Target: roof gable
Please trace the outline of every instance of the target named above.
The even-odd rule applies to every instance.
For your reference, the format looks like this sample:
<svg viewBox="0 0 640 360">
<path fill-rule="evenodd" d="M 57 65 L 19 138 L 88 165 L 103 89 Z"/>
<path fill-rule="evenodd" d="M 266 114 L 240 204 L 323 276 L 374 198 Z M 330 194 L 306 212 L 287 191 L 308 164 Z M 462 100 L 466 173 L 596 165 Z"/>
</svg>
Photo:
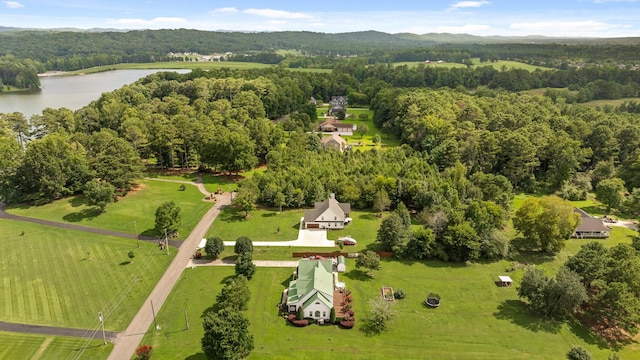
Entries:
<svg viewBox="0 0 640 360">
<path fill-rule="evenodd" d="M 321 293 L 325 300 L 332 304 L 333 300 L 333 276 L 332 272 L 333 266 L 331 260 L 300 260 L 298 264 L 298 276 L 296 280 L 290 282 L 287 303 L 291 304 L 301 300 L 311 293 Z"/>
<path fill-rule="evenodd" d="M 348 213 L 350 213 L 350 203 L 339 203 L 333 196 L 326 200 L 321 202 L 316 202 L 313 210 L 309 210 L 305 212 L 304 220 L 305 222 L 324 221 L 344 221 Z"/>
</svg>

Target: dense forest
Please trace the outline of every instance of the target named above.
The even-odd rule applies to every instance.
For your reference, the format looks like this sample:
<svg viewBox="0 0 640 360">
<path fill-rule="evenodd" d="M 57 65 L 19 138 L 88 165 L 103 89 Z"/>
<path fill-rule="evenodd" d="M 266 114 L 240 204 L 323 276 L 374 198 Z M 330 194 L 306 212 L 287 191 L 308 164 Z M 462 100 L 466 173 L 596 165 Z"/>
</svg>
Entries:
<svg viewBox="0 0 640 360">
<path fill-rule="evenodd" d="M 482 37 L 466 35 L 436 34 L 390 34 L 372 31 L 335 34 L 307 32 L 266 32 L 262 33 L 218 32 L 178 29 L 174 30 L 148 30 L 119 32 L 107 31 L 102 32 L 17 30 L 0 32 L 0 56 L 12 55 L 19 59 L 28 59 L 38 64 L 45 70 L 69 71 L 104 65 L 163 61 L 171 59 L 169 53 L 191 53 L 208 54 L 232 52 L 234 61 L 254 61 L 291 67 L 315 67 L 329 68 L 351 56 L 358 56 L 370 64 L 436 59 L 460 63 L 471 58 L 479 58 L 484 61 L 503 59 L 522 61 L 530 64 L 564 69 L 578 65 L 637 65 L 637 56 L 640 40 L 633 38 L 599 40 L 595 39 L 521 38 Z M 276 54 L 276 50 L 295 50 L 287 56 Z"/>
</svg>

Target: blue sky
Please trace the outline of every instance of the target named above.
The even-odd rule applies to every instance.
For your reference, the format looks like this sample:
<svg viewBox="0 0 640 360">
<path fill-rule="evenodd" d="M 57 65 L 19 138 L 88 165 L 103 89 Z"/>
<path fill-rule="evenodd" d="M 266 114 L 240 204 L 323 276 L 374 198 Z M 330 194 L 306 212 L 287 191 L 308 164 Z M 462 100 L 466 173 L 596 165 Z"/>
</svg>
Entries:
<svg viewBox="0 0 640 360">
<path fill-rule="evenodd" d="M 491 35 L 514 36 L 534 35 L 584 37 L 613 37 L 640 36 L 640 0 L 545 0 L 529 1 L 507 0 L 451 1 L 405 0 L 335 1 L 331 0 L 309 1 L 215 1 L 114 0 L 106 1 L 84 0 L 0 0 L 0 26 L 35 28 L 57 28 L 61 27 L 139 29 L 182 28 L 209 30 L 262 31 L 300 30 L 331 33 L 372 30 L 394 33 L 407 32 L 420 34 L 429 33 L 463 33 L 486 36 Z"/>
</svg>

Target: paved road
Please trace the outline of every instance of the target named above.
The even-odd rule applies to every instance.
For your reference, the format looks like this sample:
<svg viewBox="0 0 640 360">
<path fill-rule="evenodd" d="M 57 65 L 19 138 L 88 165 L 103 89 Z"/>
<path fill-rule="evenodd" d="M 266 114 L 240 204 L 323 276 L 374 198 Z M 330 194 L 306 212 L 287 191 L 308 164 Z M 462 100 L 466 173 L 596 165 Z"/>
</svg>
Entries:
<svg viewBox="0 0 640 360">
<path fill-rule="evenodd" d="M 0 330 L 3 331 L 38 334 L 60 336 L 102 339 L 102 331 L 99 329 L 95 330 L 68 328 L 24 324 L 11 323 L 0 321 Z M 105 337 L 107 341 L 113 341 L 118 337 L 119 333 L 107 331 L 105 331 Z"/>
<path fill-rule="evenodd" d="M 191 259 L 195 248 L 206 233 L 223 207 L 230 203 L 230 192 L 217 196 L 217 201 L 213 207 L 208 211 L 183 243 L 176 256 L 141 308 L 127 328 L 117 339 L 113 350 L 108 358 L 110 360 L 115 360 L 130 359 L 146 333 L 153 322 L 153 315 L 151 309 L 151 301 L 157 314 L 183 271 Z"/>
</svg>

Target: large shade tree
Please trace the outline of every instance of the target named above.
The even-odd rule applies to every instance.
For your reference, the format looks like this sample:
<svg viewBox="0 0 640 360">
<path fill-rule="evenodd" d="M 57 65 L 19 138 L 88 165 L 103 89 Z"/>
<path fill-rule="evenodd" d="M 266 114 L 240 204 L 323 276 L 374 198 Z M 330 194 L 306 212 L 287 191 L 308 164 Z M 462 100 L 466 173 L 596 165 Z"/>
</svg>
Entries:
<svg viewBox="0 0 640 360">
<path fill-rule="evenodd" d="M 555 196 L 546 196 L 539 198 L 533 197 L 529 197 L 516 212 L 513 221 L 514 227 L 524 238 L 527 243 L 527 247 L 531 249 L 548 252 L 556 252 L 563 248 L 565 240 L 569 239 L 576 229 L 580 222 L 580 215 L 574 212 L 573 207 L 571 203 Z"/>
<path fill-rule="evenodd" d="M 240 360 L 246 358 L 254 348 L 254 342 L 253 335 L 249 333 L 249 321 L 239 312 L 230 308 L 224 308 L 216 313 L 210 313 L 206 314 L 203 320 L 204 335 L 201 340 L 202 349 L 207 359 L 218 360 Z"/>
</svg>

